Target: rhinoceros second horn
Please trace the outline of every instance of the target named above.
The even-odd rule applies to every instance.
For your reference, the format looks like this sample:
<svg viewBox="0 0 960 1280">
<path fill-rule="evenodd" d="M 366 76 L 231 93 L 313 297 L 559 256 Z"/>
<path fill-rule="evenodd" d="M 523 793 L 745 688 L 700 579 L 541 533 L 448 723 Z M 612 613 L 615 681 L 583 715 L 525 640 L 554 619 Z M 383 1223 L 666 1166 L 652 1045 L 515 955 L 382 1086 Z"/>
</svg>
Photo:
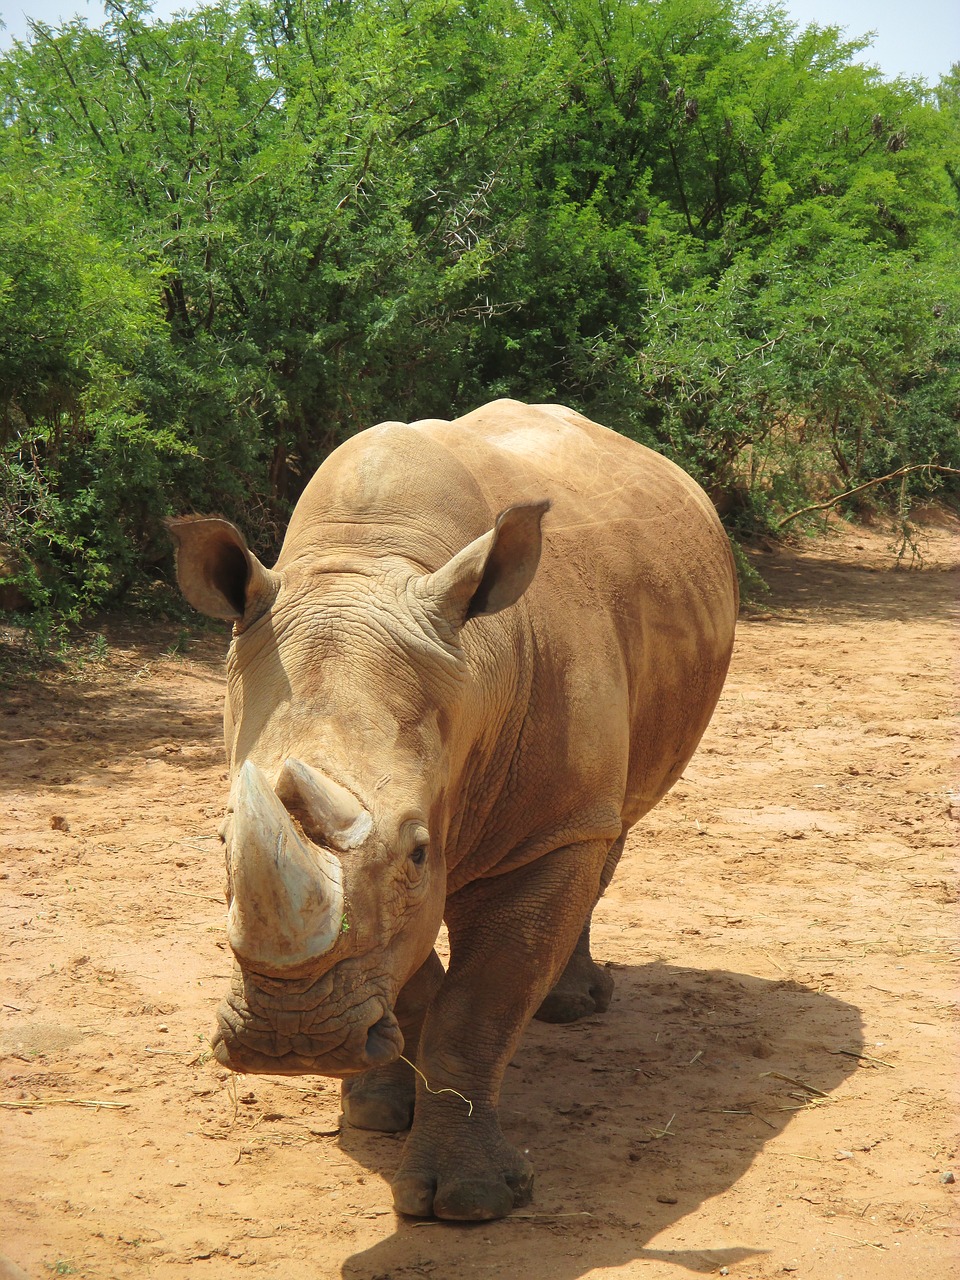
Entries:
<svg viewBox="0 0 960 1280">
<path fill-rule="evenodd" d="M 300 816 L 300 812 L 308 820 L 311 831 L 322 836 L 325 842 L 344 852 L 356 847 L 369 835 L 373 825 L 371 816 L 351 793 L 314 768 L 295 758 L 287 758 L 277 783 L 276 792 L 281 801 Z"/>
<path fill-rule="evenodd" d="M 227 937 L 233 952 L 246 964 L 259 972 L 283 974 L 329 952 L 339 936 L 343 915 L 342 869 L 338 858 L 328 851 L 312 845 L 301 836 L 287 811 L 258 767 L 247 760 L 236 778 L 232 800 L 234 819 L 230 850 L 232 898 L 228 914 Z"/>
</svg>

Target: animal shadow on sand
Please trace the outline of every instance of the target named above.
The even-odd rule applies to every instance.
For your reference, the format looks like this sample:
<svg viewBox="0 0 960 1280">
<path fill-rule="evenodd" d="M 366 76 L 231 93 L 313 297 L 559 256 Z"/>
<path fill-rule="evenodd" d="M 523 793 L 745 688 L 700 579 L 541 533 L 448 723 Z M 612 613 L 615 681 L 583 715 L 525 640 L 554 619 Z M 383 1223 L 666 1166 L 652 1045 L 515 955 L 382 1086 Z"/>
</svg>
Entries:
<svg viewBox="0 0 960 1280">
<path fill-rule="evenodd" d="M 636 1260 L 656 1261 L 707 1274 L 767 1251 L 771 1242 L 749 1239 L 719 1248 L 706 1239 L 687 1249 L 646 1248 L 647 1243 L 673 1224 L 694 1215 L 699 1205 L 733 1187 L 771 1140 L 786 1130 L 796 1109 L 829 1096 L 855 1069 L 863 1044 L 860 1014 L 854 1006 L 788 981 L 774 981 L 722 970 L 696 970 L 658 962 L 616 968 L 617 989 L 609 1013 L 564 1027 L 533 1023 L 507 1073 L 501 1100 L 501 1120 L 507 1138 L 528 1152 L 537 1170 L 533 1204 L 500 1223 L 459 1224 L 397 1220 L 393 1235 L 344 1261 L 343 1280 L 388 1280 L 442 1274 L 525 1276 L 526 1280 L 574 1280 L 596 1268 L 617 1268 Z M 400 1160 L 400 1139 L 343 1128 L 342 1145 L 358 1161 L 389 1180 Z"/>
</svg>

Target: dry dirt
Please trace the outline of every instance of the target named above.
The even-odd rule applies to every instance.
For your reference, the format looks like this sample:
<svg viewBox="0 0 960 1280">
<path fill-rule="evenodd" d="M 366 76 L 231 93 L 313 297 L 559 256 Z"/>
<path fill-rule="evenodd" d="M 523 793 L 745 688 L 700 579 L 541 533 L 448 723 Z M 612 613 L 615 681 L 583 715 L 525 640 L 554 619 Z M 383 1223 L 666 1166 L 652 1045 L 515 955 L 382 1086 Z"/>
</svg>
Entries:
<svg viewBox="0 0 960 1280">
<path fill-rule="evenodd" d="M 956 1212 L 960 1159 L 956 1127 L 958 963 L 954 838 L 959 803 L 951 663 L 957 652 L 959 529 L 946 518 L 928 527 L 923 571 L 894 570 L 888 536 L 843 527 L 807 548 L 757 556 L 773 590 L 768 606 L 745 617 L 721 707 L 683 781 L 635 834 L 595 926 L 596 954 L 613 968 L 618 987 L 610 1013 L 567 1028 L 533 1024 L 506 1079 L 501 1110 L 506 1135 L 529 1152 L 538 1172 L 533 1205 L 504 1222 L 466 1226 L 396 1220 L 387 1181 L 399 1158 L 400 1139 L 341 1129 L 335 1081 L 229 1077 L 209 1059 L 206 1037 L 231 965 L 223 937 L 222 871 L 215 831 L 225 794 L 218 725 L 223 639 L 208 634 L 177 655 L 173 630 L 111 633 L 65 673 L 15 683 L 2 694 L 0 778 L 5 804 L 0 885 L 3 943 L 0 1251 L 32 1277 L 267 1277 L 363 1280 L 622 1277 L 677 1278 L 697 1273 L 763 1278 L 942 1280 L 960 1274 Z"/>
</svg>

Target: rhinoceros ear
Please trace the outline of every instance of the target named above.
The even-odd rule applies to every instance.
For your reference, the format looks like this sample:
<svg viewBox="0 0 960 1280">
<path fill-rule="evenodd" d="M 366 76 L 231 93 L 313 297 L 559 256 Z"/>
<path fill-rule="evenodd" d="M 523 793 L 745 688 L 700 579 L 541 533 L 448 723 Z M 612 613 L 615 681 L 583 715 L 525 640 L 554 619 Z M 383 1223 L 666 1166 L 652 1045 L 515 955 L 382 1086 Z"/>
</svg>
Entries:
<svg viewBox="0 0 960 1280">
<path fill-rule="evenodd" d="M 247 546 L 242 534 L 233 524 L 221 518 L 199 516 L 167 519 L 165 524 L 176 545 L 178 581 L 183 595 L 194 608 L 211 617 L 248 624 L 267 611 L 275 600 L 280 584 L 280 575 L 265 568 Z"/>
<path fill-rule="evenodd" d="M 449 621 L 458 627 L 476 615 L 497 613 L 518 601 L 532 581 L 538 566 L 542 547 L 541 519 L 551 505 L 548 499 L 533 503 L 519 504 L 508 508 L 499 515 L 494 528 L 471 543 L 440 569 L 426 578 L 423 585 L 423 593 L 435 601 Z"/>
</svg>

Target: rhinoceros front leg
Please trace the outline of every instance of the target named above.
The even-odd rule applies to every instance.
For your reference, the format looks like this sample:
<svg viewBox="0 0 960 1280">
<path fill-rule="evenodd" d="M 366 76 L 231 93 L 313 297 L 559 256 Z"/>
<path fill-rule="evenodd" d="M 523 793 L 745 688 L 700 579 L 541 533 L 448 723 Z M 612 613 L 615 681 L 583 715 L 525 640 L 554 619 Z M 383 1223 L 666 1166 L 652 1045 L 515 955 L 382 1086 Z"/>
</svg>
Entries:
<svg viewBox="0 0 960 1280">
<path fill-rule="evenodd" d="M 595 903 L 588 915 L 573 952 L 557 982 L 534 1015 L 538 1020 L 553 1023 L 569 1023 L 593 1013 L 603 1013 L 609 1006 L 614 987 L 613 977 L 592 959 L 590 941 L 591 924 Z M 623 850 L 626 832 L 610 848 L 605 861 L 597 902 L 604 893 L 613 875 Z"/>
<path fill-rule="evenodd" d="M 446 909 L 452 956 L 447 976 L 427 1015 L 421 1039 L 414 1122 L 393 1187 L 396 1209 L 405 1214 L 464 1220 L 501 1218 L 531 1198 L 533 1173 L 530 1163 L 502 1137 L 497 1108 L 503 1074 L 524 1028 L 561 971 L 574 946 L 583 921 L 595 898 L 608 845 L 593 842 L 564 847 L 515 872 L 474 882 L 450 897 Z"/>
<path fill-rule="evenodd" d="M 341 1086 L 341 1101 L 345 1118 L 354 1127 L 397 1133 L 411 1126 L 415 1103 L 415 1074 L 408 1062 L 398 1061 L 387 1066 L 369 1070 L 357 1076 L 344 1079 Z M 404 1038 L 404 1056 L 412 1062 L 417 1060 L 419 1041 L 426 1011 L 443 981 L 445 970 L 436 952 L 432 951 L 428 959 L 403 987 L 398 997 L 394 1010 Z"/>
</svg>

